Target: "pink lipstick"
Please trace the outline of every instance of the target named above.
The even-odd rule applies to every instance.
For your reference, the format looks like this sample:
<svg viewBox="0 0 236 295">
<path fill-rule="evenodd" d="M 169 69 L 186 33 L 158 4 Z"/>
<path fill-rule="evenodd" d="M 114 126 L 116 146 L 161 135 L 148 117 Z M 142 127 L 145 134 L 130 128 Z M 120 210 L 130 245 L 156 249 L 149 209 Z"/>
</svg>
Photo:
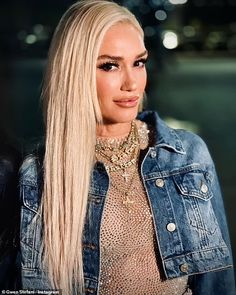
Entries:
<svg viewBox="0 0 236 295">
<path fill-rule="evenodd" d="M 123 98 L 119 99 L 115 99 L 114 102 L 117 105 L 121 107 L 128 108 L 134 107 L 138 104 L 139 98 L 138 96 L 134 96 L 136 97 Z"/>
</svg>

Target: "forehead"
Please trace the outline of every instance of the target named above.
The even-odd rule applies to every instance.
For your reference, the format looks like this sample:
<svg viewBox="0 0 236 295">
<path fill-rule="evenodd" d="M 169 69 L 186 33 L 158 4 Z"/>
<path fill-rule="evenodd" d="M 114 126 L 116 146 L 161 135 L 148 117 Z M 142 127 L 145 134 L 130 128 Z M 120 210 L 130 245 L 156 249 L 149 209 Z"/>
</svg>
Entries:
<svg viewBox="0 0 236 295">
<path fill-rule="evenodd" d="M 103 54 L 107 54 L 118 55 L 131 53 L 135 55 L 139 54 L 145 50 L 145 47 L 142 35 L 141 34 L 136 27 L 129 23 L 119 23 L 114 25 L 106 32 L 102 41 L 101 46 L 99 51 L 99 55 Z"/>
</svg>

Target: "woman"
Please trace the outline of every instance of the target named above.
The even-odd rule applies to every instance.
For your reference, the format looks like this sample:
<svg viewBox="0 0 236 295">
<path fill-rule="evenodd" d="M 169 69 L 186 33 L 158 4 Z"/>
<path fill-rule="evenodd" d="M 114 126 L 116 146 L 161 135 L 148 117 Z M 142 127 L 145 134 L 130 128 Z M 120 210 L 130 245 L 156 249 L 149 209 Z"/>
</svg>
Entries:
<svg viewBox="0 0 236 295">
<path fill-rule="evenodd" d="M 76 2 L 65 14 L 57 27 L 51 46 L 43 93 L 46 118 L 46 132 L 45 151 L 29 157 L 23 163 L 20 174 L 22 206 L 21 215 L 21 248 L 19 256 L 23 289 L 62 289 L 62 294 L 215 294 L 217 290 L 225 294 L 233 294 L 232 262 L 227 228 L 220 191 L 212 162 L 205 145 L 196 135 L 183 131 L 171 130 L 154 112 L 144 112 L 136 119 L 142 100 L 146 83 L 145 63 L 148 55 L 143 40 L 143 31 L 134 16 L 126 9 L 112 2 L 96 0 Z"/>
</svg>

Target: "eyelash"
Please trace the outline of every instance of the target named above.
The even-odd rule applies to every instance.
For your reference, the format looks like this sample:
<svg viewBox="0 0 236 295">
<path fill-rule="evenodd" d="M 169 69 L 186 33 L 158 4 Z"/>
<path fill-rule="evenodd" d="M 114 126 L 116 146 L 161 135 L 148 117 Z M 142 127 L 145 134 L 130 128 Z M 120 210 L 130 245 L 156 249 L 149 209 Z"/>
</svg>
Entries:
<svg viewBox="0 0 236 295">
<path fill-rule="evenodd" d="M 113 71 L 112 67 L 114 67 L 118 68 L 119 66 L 120 65 L 116 62 L 106 62 L 102 64 L 97 67 L 102 70 L 107 72 L 112 71 Z M 147 61 L 147 58 L 143 58 L 141 59 L 140 59 L 134 62 L 134 66 L 136 67 L 136 66 L 140 68 L 143 68 L 145 65 Z M 138 66 L 138 63 L 142 63 L 142 65 L 140 66 Z"/>
<path fill-rule="evenodd" d="M 115 62 L 106 62 L 98 66 L 98 68 L 104 71 L 108 72 L 113 70 L 112 67 L 114 67 L 118 68 L 119 64 Z"/>
<path fill-rule="evenodd" d="M 133 64 L 141 63 L 143 64 L 139 67 L 144 67 L 147 61 L 147 58 L 142 58 L 142 59 L 135 61 L 135 63 Z"/>
</svg>

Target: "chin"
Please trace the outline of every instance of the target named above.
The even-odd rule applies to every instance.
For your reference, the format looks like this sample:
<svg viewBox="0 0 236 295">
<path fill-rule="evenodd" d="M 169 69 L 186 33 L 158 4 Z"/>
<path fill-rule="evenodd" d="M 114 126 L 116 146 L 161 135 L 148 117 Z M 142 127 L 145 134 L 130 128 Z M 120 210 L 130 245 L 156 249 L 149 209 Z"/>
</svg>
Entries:
<svg viewBox="0 0 236 295">
<path fill-rule="evenodd" d="M 110 124 L 119 123 L 128 123 L 136 119 L 138 112 L 138 110 L 134 110 L 136 111 L 128 112 L 121 112 L 123 111 L 118 112 L 112 116 L 108 117 L 104 117 L 104 123 L 112 123 Z"/>
</svg>

